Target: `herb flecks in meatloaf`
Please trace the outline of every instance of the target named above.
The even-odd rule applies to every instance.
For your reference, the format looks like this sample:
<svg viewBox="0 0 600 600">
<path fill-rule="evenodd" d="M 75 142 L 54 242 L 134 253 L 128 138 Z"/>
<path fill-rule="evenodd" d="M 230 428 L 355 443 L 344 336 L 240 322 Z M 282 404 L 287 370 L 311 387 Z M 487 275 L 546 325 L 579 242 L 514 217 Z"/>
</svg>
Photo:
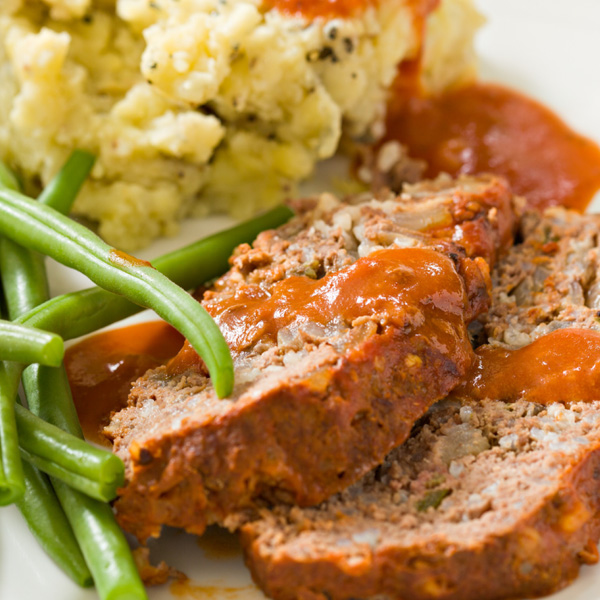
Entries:
<svg viewBox="0 0 600 600">
<path fill-rule="evenodd" d="M 369 260 L 377 271 L 379 257 L 386 253 L 429 260 L 432 269 L 417 286 L 417 269 L 399 258 L 397 277 L 422 290 L 393 308 L 391 301 L 360 313 L 329 314 L 307 318 L 289 318 L 273 325 L 254 318 L 251 310 L 242 311 L 242 322 L 258 329 L 234 350 L 236 386 L 231 398 L 218 400 L 200 363 L 181 355 L 171 365 L 151 371 L 134 384 L 127 409 L 116 414 L 107 430 L 127 468 L 127 483 L 115 505 L 121 525 L 142 539 L 158 534 L 163 523 L 200 533 L 213 521 L 234 528 L 258 507 L 282 503 L 312 506 L 356 481 L 408 436 L 414 422 L 456 385 L 471 363 L 472 355 L 466 325 L 489 307 L 487 261 L 494 262 L 499 251 L 510 244 L 515 221 L 511 194 L 502 180 L 492 177 L 452 179 L 445 178 L 409 187 L 403 195 L 365 196 L 342 201 L 328 194 L 299 204 L 299 215 L 283 228 L 261 234 L 252 246 L 240 246 L 231 260 L 232 268 L 205 295 L 203 302 L 220 319 L 219 305 L 235 311 L 235 297 L 260 295 L 271 299 L 294 279 L 318 287 L 361 269 Z M 425 281 L 445 281 L 440 290 L 426 290 Z M 379 272 L 383 290 L 387 275 Z"/>
</svg>

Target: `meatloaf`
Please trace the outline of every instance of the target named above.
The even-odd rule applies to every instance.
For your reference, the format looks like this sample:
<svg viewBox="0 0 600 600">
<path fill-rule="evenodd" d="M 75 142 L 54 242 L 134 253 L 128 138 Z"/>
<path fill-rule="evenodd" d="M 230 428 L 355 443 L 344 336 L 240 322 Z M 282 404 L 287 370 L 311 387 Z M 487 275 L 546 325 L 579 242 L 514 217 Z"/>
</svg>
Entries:
<svg viewBox="0 0 600 600">
<path fill-rule="evenodd" d="M 598 561 L 596 544 L 600 534 L 600 391 L 594 396 L 598 356 L 587 356 L 584 340 L 597 339 L 598 317 L 596 282 L 600 271 L 597 242 L 599 217 L 552 207 L 543 215 L 530 213 L 522 220 L 522 241 L 502 258 L 494 271 L 493 305 L 484 319 L 491 342 L 484 350 L 517 349 L 531 341 L 568 340 L 563 332 L 582 339 L 582 358 L 592 365 L 589 375 L 579 370 L 578 379 L 589 378 L 588 385 L 566 385 L 558 378 L 551 396 L 562 401 L 551 405 L 549 397 L 536 392 L 537 403 L 498 392 L 480 400 L 469 394 L 469 384 L 455 389 L 449 398 L 433 406 L 413 430 L 412 436 L 358 483 L 315 508 L 280 507 L 265 511 L 241 528 L 246 560 L 256 581 L 268 595 L 276 599 L 331 600 L 356 598 L 469 600 L 530 597 L 548 594 L 568 584 L 577 575 L 580 564 Z M 507 385 L 502 390 L 519 390 L 519 386 Z"/>
<path fill-rule="evenodd" d="M 494 262 L 498 250 L 511 243 L 514 220 L 512 197 L 504 181 L 491 177 L 447 179 L 411 186 L 401 196 L 362 197 L 341 201 L 328 194 L 300 204 L 298 216 L 279 230 L 262 233 L 253 246 L 240 246 L 231 260 L 232 269 L 204 295 L 203 304 L 220 325 L 234 356 L 236 384 L 231 398 L 218 400 L 202 363 L 188 345 L 170 364 L 148 373 L 133 385 L 128 408 L 114 415 L 106 431 L 126 465 L 126 482 L 115 505 L 120 524 L 141 539 L 158 535 L 163 523 L 200 534 L 210 522 L 236 527 L 247 510 L 278 503 L 314 505 L 358 480 L 407 437 L 414 422 L 457 384 L 472 362 L 472 351 L 466 326 L 488 307 L 487 261 Z"/>
<path fill-rule="evenodd" d="M 315 508 L 280 507 L 263 513 L 262 518 L 242 526 L 242 541 L 253 578 L 269 597 L 279 600 L 348 600 L 352 599 L 403 600 L 492 600 L 531 597 L 552 593 L 576 577 L 580 564 L 597 562 L 596 542 L 600 534 L 600 402 L 544 406 L 522 400 L 512 403 L 488 400 L 481 402 L 443 401 L 434 406 L 405 444 L 388 455 L 384 463 L 352 487 Z"/>
<path fill-rule="evenodd" d="M 504 345 L 511 348 L 521 347 L 550 332 L 567 327 L 578 327 L 600 331 L 600 245 L 598 239 L 600 228 L 600 215 L 584 215 L 559 207 L 554 207 L 546 210 L 543 215 L 536 212 L 527 213 L 522 219 L 519 236 L 523 238 L 523 242 L 515 247 L 499 264 L 494 274 L 493 296 L 494 300 L 492 310 L 483 319 L 491 343 Z"/>
</svg>

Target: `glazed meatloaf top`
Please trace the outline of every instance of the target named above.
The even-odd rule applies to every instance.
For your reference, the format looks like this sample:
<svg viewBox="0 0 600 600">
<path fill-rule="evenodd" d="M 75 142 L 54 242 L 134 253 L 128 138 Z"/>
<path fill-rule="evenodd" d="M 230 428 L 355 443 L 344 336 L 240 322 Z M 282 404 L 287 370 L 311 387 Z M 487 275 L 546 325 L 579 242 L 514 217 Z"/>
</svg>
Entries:
<svg viewBox="0 0 600 600">
<path fill-rule="evenodd" d="M 203 304 L 217 320 L 233 352 L 236 382 L 232 396 L 219 401 L 199 357 L 187 346 L 169 365 L 151 371 L 133 385 L 128 408 L 114 415 L 107 432 L 127 467 L 127 482 L 115 504 L 121 525 L 142 539 L 158 534 L 163 523 L 199 533 L 212 521 L 234 527 L 244 518 L 244 511 L 275 503 L 314 505 L 357 480 L 407 437 L 414 422 L 456 385 L 469 366 L 473 356 L 465 325 L 488 307 L 487 261 L 493 262 L 499 250 L 510 243 L 515 220 L 510 192 L 502 180 L 490 176 L 453 181 L 446 178 L 413 186 L 400 196 L 362 197 L 341 201 L 328 194 L 299 204 L 299 216 L 280 229 L 261 234 L 253 246 L 241 246 L 231 259 L 232 269 L 203 295 Z"/>
<path fill-rule="evenodd" d="M 596 545 L 600 532 L 600 497 L 597 492 L 600 473 L 600 397 L 596 380 L 599 342 L 594 284 L 600 273 L 596 238 L 599 218 L 553 207 L 543 215 L 528 214 L 522 224 L 523 241 L 502 258 L 494 272 L 494 302 L 486 319 L 492 346 L 479 348 L 478 355 L 512 344 L 514 356 L 536 346 L 539 360 L 529 370 L 546 369 L 541 393 L 533 392 L 540 402 L 530 402 L 511 394 L 515 390 L 528 391 L 522 381 L 507 385 L 474 387 L 491 393 L 475 400 L 469 382 L 483 375 L 473 369 L 465 384 L 454 390 L 449 398 L 435 405 L 415 427 L 409 439 L 359 482 L 315 508 L 281 507 L 262 511 L 259 518 L 244 525 L 242 531 L 247 561 L 258 584 L 271 597 L 282 600 L 417 599 L 502 599 L 540 596 L 563 587 L 576 576 L 581 563 L 598 561 Z M 567 364 L 559 364 L 556 374 L 546 370 L 563 350 L 538 344 L 552 340 L 561 345 L 576 337 L 577 385 L 564 385 L 563 379 L 569 376 Z M 506 370 L 489 373 L 510 380 L 514 375 Z M 585 344 L 593 342 L 595 352 L 588 356 Z M 536 343 L 516 351 L 518 347 L 535 337 Z M 550 405 L 551 397 L 562 401 Z"/>
</svg>

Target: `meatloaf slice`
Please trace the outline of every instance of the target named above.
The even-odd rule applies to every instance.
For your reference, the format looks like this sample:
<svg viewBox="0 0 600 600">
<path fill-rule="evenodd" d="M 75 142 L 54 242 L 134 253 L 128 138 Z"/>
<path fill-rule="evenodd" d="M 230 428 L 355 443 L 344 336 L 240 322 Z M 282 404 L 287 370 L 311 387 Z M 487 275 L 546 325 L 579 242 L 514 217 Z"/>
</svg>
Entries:
<svg viewBox="0 0 600 600">
<path fill-rule="evenodd" d="M 491 343 L 505 345 L 512 348 L 523 346 L 549 332 L 568 327 L 579 327 L 587 329 L 600 330 L 600 242 L 598 236 L 600 229 L 600 215 L 585 215 L 559 207 L 553 207 L 541 214 L 532 212 L 525 215 L 521 224 L 521 235 L 523 242 L 518 245 L 500 261 L 493 275 L 493 304 L 489 314 L 484 316 L 485 327 Z"/>
<path fill-rule="evenodd" d="M 126 465 L 127 482 L 115 504 L 120 525 L 141 539 L 158 535 L 163 523 L 201 534 L 208 522 L 236 527 L 246 510 L 277 503 L 313 505 L 356 481 L 408 436 L 413 423 L 456 385 L 473 360 L 466 324 L 488 307 L 486 259 L 492 262 L 500 248 L 509 245 L 515 220 L 510 192 L 500 179 L 488 177 L 454 180 L 444 179 L 414 186 L 400 196 L 364 197 L 341 201 L 328 194 L 301 204 L 299 216 L 278 230 L 262 233 L 253 246 L 241 246 L 231 259 L 232 269 L 204 295 L 203 303 L 220 325 L 234 355 L 236 386 L 230 398 L 218 400 L 199 357 L 187 346 L 169 365 L 151 371 L 133 385 L 128 408 L 114 415 L 107 432 Z"/>
<path fill-rule="evenodd" d="M 433 407 L 406 443 L 388 455 L 384 463 L 350 488 L 315 508 L 281 507 L 265 512 L 261 519 L 245 524 L 241 531 L 246 560 L 258 585 L 275 600 L 348 600 L 352 599 L 405 600 L 493 600 L 540 596 L 562 588 L 577 575 L 581 563 L 597 562 L 596 542 L 600 534 L 600 402 L 543 406 L 521 400 L 513 403 L 489 400 L 477 403 L 444 400 Z"/>
</svg>

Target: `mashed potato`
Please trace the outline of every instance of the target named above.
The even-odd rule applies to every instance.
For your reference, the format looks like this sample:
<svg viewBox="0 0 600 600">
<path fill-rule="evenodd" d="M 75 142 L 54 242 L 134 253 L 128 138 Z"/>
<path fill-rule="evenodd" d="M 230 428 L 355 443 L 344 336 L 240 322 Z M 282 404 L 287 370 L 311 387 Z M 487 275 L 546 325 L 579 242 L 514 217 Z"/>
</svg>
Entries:
<svg viewBox="0 0 600 600">
<path fill-rule="evenodd" d="M 0 156 L 21 172 L 30 188 L 49 182 L 74 147 L 85 148 L 99 157 L 73 212 L 97 224 L 102 237 L 123 248 L 140 247 L 159 235 L 175 233 L 178 220 L 186 214 L 225 210 L 242 217 L 280 200 L 296 182 L 310 175 L 316 162 L 335 153 L 343 127 L 349 135 L 377 137 L 382 131 L 386 88 L 392 83 L 398 62 L 415 57 L 420 49 L 420 21 L 414 17 L 412 0 L 378 0 L 352 18 L 308 19 L 265 9 L 258 0 L 2 0 L 0 7 Z M 472 35 L 481 20 L 468 0 L 444 0 L 427 20 L 422 79 L 427 90 L 439 90 L 473 75 Z"/>
</svg>

